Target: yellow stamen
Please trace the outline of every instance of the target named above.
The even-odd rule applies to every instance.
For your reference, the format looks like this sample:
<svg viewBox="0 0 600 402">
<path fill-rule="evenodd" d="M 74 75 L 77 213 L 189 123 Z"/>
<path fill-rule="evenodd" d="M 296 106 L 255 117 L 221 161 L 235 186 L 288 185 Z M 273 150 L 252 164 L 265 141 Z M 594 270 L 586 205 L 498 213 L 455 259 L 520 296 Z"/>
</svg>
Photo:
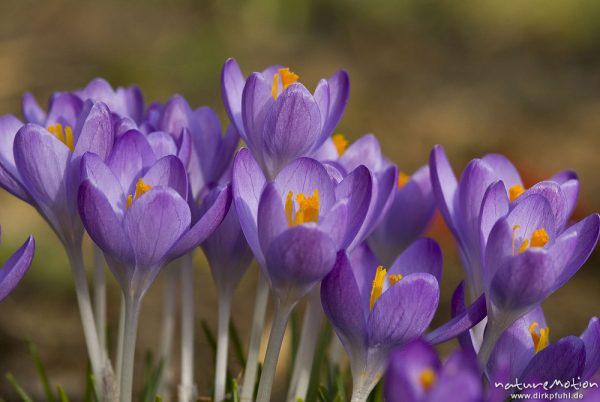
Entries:
<svg viewBox="0 0 600 402">
<path fill-rule="evenodd" d="M 348 142 L 344 135 L 340 133 L 339 133 L 332 136 L 332 140 L 335 146 L 339 156 L 342 156 L 346 149 L 348 145 Z"/>
<path fill-rule="evenodd" d="M 373 281 L 372 286 L 370 297 L 370 310 L 372 310 L 376 301 L 378 300 L 381 295 L 383 291 L 383 286 L 387 271 L 383 266 L 379 266 L 376 271 L 375 277 Z"/>
<path fill-rule="evenodd" d="M 402 188 L 410 181 L 411 177 L 411 176 L 406 174 L 403 172 L 399 172 L 398 181 L 397 186 L 398 184 L 398 188 Z"/>
<path fill-rule="evenodd" d="M 521 244 L 518 251 L 518 254 L 520 254 L 527 250 L 529 246 L 529 240 L 527 239 L 525 239 Z"/>
<path fill-rule="evenodd" d="M 126 207 L 129 208 L 132 204 L 134 200 L 136 200 L 142 196 L 142 195 L 151 190 L 152 186 L 144 182 L 142 178 L 139 178 L 137 182 L 136 181 L 135 191 L 135 195 L 128 195 L 127 198 Z"/>
<path fill-rule="evenodd" d="M 425 391 L 429 391 L 431 389 L 435 382 L 437 378 L 436 372 L 429 368 L 422 370 L 419 376 L 419 381 L 422 387 Z"/>
<path fill-rule="evenodd" d="M 535 350 L 536 353 L 546 348 L 549 344 L 549 333 L 550 329 L 548 327 L 544 328 L 539 328 L 539 334 L 534 330 L 540 326 L 536 321 L 529 326 L 529 332 L 532 338 Z"/>
<path fill-rule="evenodd" d="M 390 284 L 391 285 L 393 285 L 401 280 L 404 277 L 400 274 L 396 274 L 398 275 L 390 275 L 388 276 Z"/>
<path fill-rule="evenodd" d="M 72 128 L 69 126 L 64 126 L 59 123 L 54 124 L 56 125 L 47 126 L 47 130 L 52 134 L 59 140 L 62 142 L 72 151 L 74 150 L 74 141 Z"/>
<path fill-rule="evenodd" d="M 278 91 L 279 77 L 281 77 L 282 91 L 283 91 L 290 85 L 298 81 L 299 76 L 293 72 L 288 68 L 280 68 L 274 76 L 273 80 L 272 89 L 272 95 L 275 100 L 277 97 Z"/>
<path fill-rule="evenodd" d="M 315 189 L 312 195 L 307 197 L 302 193 L 298 194 L 296 201 L 298 205 L 298 209 L 294 217 L 294 213 L 293 192 L 288 192 L 285 205 L 285 213 L 289 227 L 295 226 L 301 224 L 311 222 L 318 222 L 320 202 L 319 193 L 317 189 Z"/>
<path fill-rule="evenodd" d="M 533 232 L 531 239 L 531 247 L 543 247 L 549 240 L 549 236 L 547 232 L 546 232 L 544 228 L 541 228 Z"/>
<path fill-rule="evenodd" d="M 517 230 L 520 229 L 520 225 L 514 225 L 512 231 L 512 255 L 516 254 L 515 253 L 515 249 L 516 233 Z"/>
<path fill-rule="evenodd" d="M 523 193 L 525 192 L 525 188 L 522 185 L 518 184 L 509 188 L 509 199 L 511 203 Z"/>
</svg>

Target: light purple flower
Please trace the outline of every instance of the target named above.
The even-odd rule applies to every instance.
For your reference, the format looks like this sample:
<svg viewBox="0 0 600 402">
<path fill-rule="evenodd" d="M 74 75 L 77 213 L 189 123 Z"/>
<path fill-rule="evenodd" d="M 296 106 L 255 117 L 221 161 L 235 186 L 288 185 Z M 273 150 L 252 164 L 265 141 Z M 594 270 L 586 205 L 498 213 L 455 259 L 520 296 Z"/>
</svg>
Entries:
<svg viewBox="0 0 600 402">
<path fill-rule="evenodd" d="M 312 156 L 330 136 L 338 123 L 345 109 L 349 94 L 349 80 L 346 71 L 339 71 L 327 80 L 321 79 L 312 95 L 304 85 L 297 83 L 298 76 L 286 69 L 273 65 L 261 73 L 255 72 L 245 79 L 235 59 L 228 59 L 223 66 L 221 81 L 222 98 L 228 115 L 268 178 L 273 179 L 281 169 L 294 159 L 303 156 Z"/>
<path fill-rule="evenodd" d="M 300 158 L 293 161 L 276 176 L 273 182 L 268 183 L 259 166 L 248 149 L 241 149 L 234 160 L 233 175 L 233 187 L 234 199 L 241 226 L 250 247 L 277 296 L 282 300 L 297 301 L 325 276 L 332 269 L 336 251 L 347 247 L 354 239 L 363 224 L 371 197 L 371 176 L 364 166 L 353 171 L 338 184 L 334 183 L 324 166 L 314 159 Z"/>
<path fill-rule="evenodd" d="M 43 217 L 47 220 L 67 249 L 75 248 L 81 240 L 83 230 L 77 210 L 76 195 L 79 184 L 80 161 L 83 154 L 93 152 L 103 159 L 107 157 L 113 145 L 113 134 L 110 112 L 105 104 L 88 101 L 84 105 L 80 115 L 73 120 L 72 110 L 67 107 L 64 115 L 49 114 L 45 122 L 52 124 L 47 128 L 31 123 L 24 125 L 13 116 L 7 115 L 0 118 L 0 185 L 8 191 L 35 207 Z M 65 97 L 59 94 L 52 104 L 51 111 L 58 110 L 57 102 Z"/>
<path fill-rule="evenodd" d="M 476 361 L 473 356 L 460 350 L 455 351 L 443 365 L 433 347 L 422 340 L 416 340 L 405 346 L 398 348 L 392 352 L 384 381 L 385 398 L 387 402 L 442 402 L 458 400 L 462 402 L 482 402 L 485 398 Z"/>
<path fill-rule="evenodd" d="M 353 377 L 355 395 L 368 395 L 385 369 L 389 352 L 395 347 L 403 345 L 421 336 L 425 331 L 433 318 L 439 302 L 439 284 L 442 268 L 442 256 L 438 245 L 432 239 L 420 239 L 403 252 L 386 272 L 366 246 L 355 250 L 350 257 L 343 251 L 339 252 L 336 263 L 332 271 L 326 276 L 321 285 L 321 300 L 326 314 L 349 356 Z"/>
<path fill-rule="evenodd" d="M 82 183 L 79 190 L 78 205 L 83 223 L 90 236 L 103 251 L 110 268 L 125 291 L 141 298 L 164 264 L 192 250 L 205 240 L 219 225 L 227 213 L 232 197 L 228 186 L 216 196 L 212 205 L 200 216 L 193 216 L 188 203 L 188 181 L 184 166 L 177 157 L 170 155 L 157 159 L 146 137 L 140 132 L 132 130 L 119 138 L 106 162 L 94 154 L 89 153 L 84 156 L 81 167 Z"/>
<path fill-rule="evenodd" d="M 4 264 L 0 269 L 0 301 L 6 298 L 22 279 L 30 267 L 35 251 L 35 239 L 30 235 L 25 242 Z"/>
</svg>

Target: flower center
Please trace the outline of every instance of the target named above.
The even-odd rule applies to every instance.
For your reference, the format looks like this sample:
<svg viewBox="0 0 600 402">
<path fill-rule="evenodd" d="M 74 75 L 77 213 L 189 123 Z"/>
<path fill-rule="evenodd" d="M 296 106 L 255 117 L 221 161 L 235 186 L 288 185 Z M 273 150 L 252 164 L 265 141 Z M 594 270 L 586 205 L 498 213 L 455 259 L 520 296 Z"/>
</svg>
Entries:
<svg viewBox="0 0 600 402">
<path fill-rule="evenodd" d="M 533 322 L 529 327 L 529 332 L 531 336 L 534 346 L 536 353 L 542 350 L 548 346 L 549 342 L 549 331 L 550 331 L 549 327 L 544 328 L 540 328 L 538 322 Z M 539 333 L 535 331 L 537 327 L 539 329 Z"/>
<path fill-rule="evenodd" d="M 142 195 L 151 190 L 152 186 L 144 182 L 142 178 L 139 178 L 137 182 L 136 183 L 135 190 L 135 194 L 133 195 L 128 195 L 127 198 L 126 207 L 129 208 L 132 204 L 134 200 L 136 200 L 142 196 Z"/>
<path fill-rule="evenodd" d="M 422 370 L 419 375 L 419 381 L 422 387 L 425 391 L 429 391 L 431 389 L 435 382 L 437 378 L 435 371 L 430 368 L 429 368 Z"/>
<path fill-rule="evenodd" d="M 273 99 L 277 99 L 279 83 L 280 76 L 281 78 L 282 88 L 282 92 L 290 85 L 298 81 L 299 76 L 293 72 L 288 68 L 282 68 L 273 76 L 272 93 Z"/>
<path fill-rule="evenodd" d="M 332 140 L 335 146 L 339 156 L 342 156 L 346 149 L 348 145 L 348 142 L 344 135 L 340 133 L 339 133 L 332 136 Z"/>
<path fill-rule="evenodd" d="M 546 245 L 550 239 L 549 235 L 544 228 L 541 228 L 536 230 L 532 233 L 531 240 L 527 239 L 523 240 L 518 250 L 518 254 L 522 253 L 531 247 L 542 247 Z M 515 255 L 516 230 L 520 229 L 520 225 L 514 225 L 512 233 L 512 254 Z"/>
<path fill-rule="evenodd" d="M 47 130 L 59 139 L 63 143 L 72 151 L 74 150 L 74 145 L 73 132 L 71 126 L 64 126 L 64 130 L 62 124 L 58 123 L 57 124 L 48 126 Z"/>
<path fill-rule="evenodd" d="M 382 296 L 384 283 L 386 276 L 389 278 L 390 285 L 393 285 L 402 279 L 402 274 L 394 275 L 387 275 L 387 270 L 383 266 L 379 266 L 376 271 L 372 286 L 370 297 L 370 311 L 372 310 L 377 300 Z"/>
<path fill-rule="evenodd" d="M 512 202 L 522 194 L 525 192 L 525 188 L 522 185 L 518 184 L 509 188 L 509 198 L 510 202 Z"/>
<path fill-rule="evenodd" d="M 287 196 L 285 206 L 285 212 L 289 227 L 290 227 L 309 222 L 318 222 L 320 201 L 319 197 L 319 193 L 317 189 L 315 189 L 312 195 L 307 197 L 303 193 L 299 193 L 296 198 L 296 201 L 298 205 L 298 208 L 294 215 L 294 209 L 293 192 L 290 191 Z"/>
<path fill-rule="evenodd" d="M 398 181 L 397 183 L 398 187 L 398 188 L 402 188 L 410 181 L 411 177 L 411 176 L 403 172 L 399 172 Z"/>
</svg>

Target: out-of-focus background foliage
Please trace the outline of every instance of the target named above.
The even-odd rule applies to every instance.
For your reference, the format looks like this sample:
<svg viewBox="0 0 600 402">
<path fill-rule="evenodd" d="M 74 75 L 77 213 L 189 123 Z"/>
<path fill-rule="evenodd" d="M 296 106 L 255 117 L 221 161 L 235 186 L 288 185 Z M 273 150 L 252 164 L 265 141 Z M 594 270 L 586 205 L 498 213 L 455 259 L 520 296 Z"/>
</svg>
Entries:
<svg viewBox="0 0 600 402">
<path fill-rule="evenodd" d="M 577 218 L 600 209 L 599 154 L 600 126 L 600 2 L 594 0 L 506 2 L 502 0 L 460 1 L 407 0 L 403 1 L 282 0 L 142 1 L 4 1 L 0 5 L 0 113 L 20 114 L 20 97 L 24 91 L 31 91 L 43 102 L 53 90 L 79 88 L 98 75 L 117 85 L 139 84 L 147 99 L 165 101 L 173 92 L 183 94 L 193 106 L 210 105 L 224 117 L 220 96 L 220 67 L 227 57 L 235 56 L 246 73 L 277 63 L 290 66 L 310 88 L 340 67 L 349 71 L 352 86 L 350 101 L 339 130 L 352 139 L 371 131 L 378 136 L 387 155 L 408 173 L 426 163 L 429 151 L 436 142 L 444 145 L 457 172 L 471 159 L 491 151 L 504 153 L 516 163 L 529 185 L 565 167 L 578 170 L 582 186 Z M 25 341 L 34 340 L 53 380 L 62 384 L 76 401 L 84 386 L 84 346 L 75 299 L 64 253 L 54 235 L 32 209 L 2 191 L 0 198 L 0 222 L 3 226 L 2 259 L 7 258 L 31 233 L 36 235 L 38 250 L 35 262 L 24 282 L 0 307 L 0 397 L 15 400 L 3 376 L 9 370 L 36 396 L 41 396 Z M 582 332 L 590 316 L 600 313 L 600 256 L 598 251 L 580 273 L 545 304 L 552 339 Z M 139 355 L 158 344 L 162 289 L 162 277 L 146 298 L 139 335 Z M 431 234 L 443 243 L 446 258 L 442 302 L 436 324 L 448 317 L 448 297 L 460 279 L 460 270 L 451 239 L 438 218 Z M 199 256 L 196 280 L 198 317 L 215 329 L 215 293 L 203 258 Z M 256 274 L 254 266 L 235 296 L 233 318 L 247 342 Z M 200 395 L 209 395 L 213 362 L 204 335 L 198 328 L 196 365 Z M 109 296 L 109 317 L 114 326 L 118 310 L 119 292 L 112 281 Z M 231 358 L 234 374 L 240 368 Z"/>
</svg>

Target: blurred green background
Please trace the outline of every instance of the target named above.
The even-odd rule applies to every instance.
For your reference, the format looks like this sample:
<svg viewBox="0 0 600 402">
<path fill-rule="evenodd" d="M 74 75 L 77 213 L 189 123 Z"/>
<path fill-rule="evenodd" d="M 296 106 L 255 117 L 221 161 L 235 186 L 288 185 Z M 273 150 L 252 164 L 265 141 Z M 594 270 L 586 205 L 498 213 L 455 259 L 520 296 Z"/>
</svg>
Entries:
<svg viewBox="0 0 600 402">
<path fill-rule="evenodd" d="M 175 92 L 184 95 L 193 106 L 210 105 L 224 117 L 220 96 L 220 67 L 227 57 L 234 56 L 247 74 L 274 63 L 290 66 L 311 89 L 319 79 L 343 68 L 349 71 L 352 85 L 350 103 L 338 129 L 352 139 L 370 131 L 377 134 L 387 155 L 408 173 L 427 162 L 429 150 L 436 142 L 444 145 L 457 172 L 471 159 L 491 151 L 504 153 L 516 163 L 529 185 L 566 167 L 578 171 L 582 186 L 577 218 L 600 209 L 599 155 L 600 129 L 600 2 L 592 0 L 506 2 L 502 0 L 428 1 L 257 0 L 179 1 L 3 1 L 0 6 L 0 112 L 20 115 L 20 97 L 24 91 L 31 91 L 43 102 L 53 90 L 80 88 L 97 75 L 116 85 L 139 84 L 148 101 L 164 101 Z M 36 236 L 38 250 L 34 265 L 21 286 L 0 305 L 0 396 L 9 401 L 15 398 L 3 376 L 10 370 L 34 396 L 42 398 L 25 340 L 34 340 L 53 380 L 63 385 L 76 401 L 84 386 L 84 348 L 74 294 L 64 253 L 54 235 L 31 208 L 3 192 L 0 196 L 0 222 L 3 226 L 2 259 L 6 259 L 31 233 Z M 591 316 L 600 314 L 600 256 L 597 251 L 581 272 L 545 304 L 552 339 L 582 332 Z M 447 318 L 449 297 L 461 276 L 452 240 L 438 218 L 431 234 L 443 244 L 446 261 L 441 305 L 436 324 Z M 139 354 L 158 345 L 162 287 L 161 277 L 146 299 L 139 334 Z M 209 272 L 202 257 L 198 256 L 197 283 L 197 316 L 216 328 L 216 299 Z M 233 317 L 243 336 L 249 331 L 256 274 L 254 266 L 236 293 Z M 209 395 L 213 362 L 205 338 L 198 327 L 196 368 L 200 395 Z M 118 310 L 119 291 L 113 281 L 109 293 L 109 317 L 114 326 Z M 283 374 L 289 346 L 283 353 L 280 368 Z M 240 369 L 232 357 L 234 375 Z"/>
</svg>

